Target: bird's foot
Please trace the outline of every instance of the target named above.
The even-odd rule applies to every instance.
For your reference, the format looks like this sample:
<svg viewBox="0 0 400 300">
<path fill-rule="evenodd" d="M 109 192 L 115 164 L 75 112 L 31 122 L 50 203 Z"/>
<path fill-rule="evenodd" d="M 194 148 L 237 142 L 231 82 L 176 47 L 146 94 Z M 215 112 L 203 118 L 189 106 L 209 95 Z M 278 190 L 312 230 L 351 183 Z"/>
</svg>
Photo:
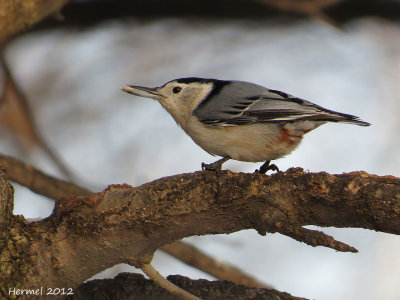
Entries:
<svg viewBox="0 0 400 300">
<path fill-rule="evenodd" d="M 213 163 L 209 164 L 205 164 L 204 162 L 201 164 L 202 170 L 207 170 L 216 171 L 217 173 L 221 171 L 222 165 L 225 162 L 230 159 L 227 157 L 225 157 Z"/>
<path fill-rule="evenodd" d="M 216 163 L 205 164 L 207 163 L 202 162 L 201 164 L 201 168 L 203 171 L 206 170 L 215 170 L 215 166 L 213 165 Z M 221 168 L 223 166 L 220 166 L 220 170 Z"/>
<path fill-rule="evenodd" d="M 280 171 L 278 167 L 274 164 L 270 164 L 270 160 L 268 160 L 260 167 L 261 168 L 254 171 L 257 173 L 264 174 L 268 171 L 270 170 L 278 172 Z"/>
</svg>

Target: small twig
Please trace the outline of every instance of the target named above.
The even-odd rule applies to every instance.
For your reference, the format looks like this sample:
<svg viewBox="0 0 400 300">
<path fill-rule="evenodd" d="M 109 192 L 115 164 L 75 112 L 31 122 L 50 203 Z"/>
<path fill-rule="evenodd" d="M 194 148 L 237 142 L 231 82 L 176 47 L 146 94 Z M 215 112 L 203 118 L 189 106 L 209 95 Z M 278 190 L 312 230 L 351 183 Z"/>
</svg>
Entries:
<svg viewBox="0 0 400 300">
<path fill-rule="evenodd" d="M 189 300 L 199 300 L 201 299 L 184 290 L 169 281 L 165 278 L 156 270 L 150 265 L 152 264 L 146 264 L 140 267 L 141 269 L 146 275 L 160 286 L 168 291 L 172 294 L 181 297 L 182 299 Z"/>
<path fill-rule="evenodd" d="M 254 227 L 260 235 L 265 235 L 267 231 L 272 233 L 277 232 L 290 237 L 300 242 L 303 242 L 313 247 L 320 246 L 324 246 L 343 252 L 358 252 L 358 250 L 342 242 L 336 240 L 331 236 L 317 230 L 313 230 L 302 227 L 302 225 L 294 221 L 293 217 L 290 218 L 285 212 L 278 207 L 274 208 L 270 208 L 267 214 L 259 215 L 257 210 L 255 214 L 251 219 Z"/>
<path fill-rule="evenodd" d="M 277 229 L 277 232 L 289 236 L 298 241 L 303 242 L 314 247 L 319 246 L 323 246 L 327 247 L 343 252 L 352 252 L 357 253 L 358 251 L 357 249 L 342 242 L 335 240 L 332 236 L 328 235 L 321 231 L 308 229 L 296 224 L 288 223 L 283 223 L 282 226 Z"/>
<path fill-rule="evenodd" d="M 159 248 L 183 262 L 215 277 L 221 280 L 228 280 L 232 282 L 250 287 L 265 288 L 272 288 L 259 282 L 251 277 L 251 276 L 244 273 L 239 269 L 222 261 L 213 258 L 206 255 L 195 247 L 181 241 L 177 241 L 163 246 Z"/>
</svg>

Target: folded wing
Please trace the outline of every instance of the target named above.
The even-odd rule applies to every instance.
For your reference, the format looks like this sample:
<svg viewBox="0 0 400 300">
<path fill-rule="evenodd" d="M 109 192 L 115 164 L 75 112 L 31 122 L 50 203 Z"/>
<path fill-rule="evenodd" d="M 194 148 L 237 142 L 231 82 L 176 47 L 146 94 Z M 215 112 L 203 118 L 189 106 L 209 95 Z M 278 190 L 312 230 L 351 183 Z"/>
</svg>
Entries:
<svg viewBox="0 0 400 300">
<path fill-rule="evenodd" d="M 214 126 L 230 126 L 268 122 L 278 122 L 282 123 L 293 122 L 303 120 L 325 121 L 349 123 L 365 126 L 371 125 L 368 122 L 361 121 L 358 117 L 329 110 L 305 100 L 290 95 L 279 91 L 270 89 L 251 83 L 239 81 L 233 81 L 229 85 L 222 81 L 219 87 L 197 106 L 193 113 L 203 124 Z"/>
</svg>

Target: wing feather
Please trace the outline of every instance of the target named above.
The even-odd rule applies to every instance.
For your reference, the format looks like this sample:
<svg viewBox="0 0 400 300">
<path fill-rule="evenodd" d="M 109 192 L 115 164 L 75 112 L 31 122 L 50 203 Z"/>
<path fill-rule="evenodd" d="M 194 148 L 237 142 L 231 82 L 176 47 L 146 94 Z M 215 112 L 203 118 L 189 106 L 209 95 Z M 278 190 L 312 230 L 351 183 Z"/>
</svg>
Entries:
<svg viewBox="0 0 400 300">
<path fill-rule="evenodd" d="M 223 87 L 219 89 L 218 93 L 213 93 L 212 98 L 206 98 L 196 108 L 193 113 L 203 124 L 214 126 L 232 126 L 265 122 L 279 122 L 284 123 L 302 120 L 344 122 L 367 126 L 369 123 L 361 121 L 358 117 L 329 110 L 310 102 L 276 90 L 272 90 L 261 86 L 246 82 L 238 81 L 233 81 L 228 84 L 225 83 Z"/>
</svg>

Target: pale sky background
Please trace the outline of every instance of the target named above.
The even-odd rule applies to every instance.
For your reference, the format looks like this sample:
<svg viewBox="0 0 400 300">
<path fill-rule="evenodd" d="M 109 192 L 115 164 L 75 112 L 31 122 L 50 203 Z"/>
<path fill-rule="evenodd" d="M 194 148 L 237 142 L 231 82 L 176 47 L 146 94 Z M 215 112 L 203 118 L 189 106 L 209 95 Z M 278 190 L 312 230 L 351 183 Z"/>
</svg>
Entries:
<svg viewBox="0 0 400 300">
<path fill-rule="evenodd" d="M 327 124 L 306 135 L 300 147 L 290 155 L 275 162 L 282 171 L 290 167 L 301 167 L 312 172 L 338 173 L 362 170 L 373 174 L 400 176 L 399 134 L 400 122 L 398 116 L 400 97 L 400 27 L 393 23 L 371 18 L 351 22 L 342 31 L 315 21 L 306 21 L 285 25 L 268 22 L 163 19 L 152 21 L 108 21 L 87 30 L 47 30 L 26 35 L 13 41 L 7 49 L 7 57 L 20 84 L 28 96 L 42 134 L 51 146 L 60 154 L 71 169 L 86 186 L 99 191 L 109 184 L 128 183 L 135 186 L 161 177 L 200 170 L 201 161 L 208 163 L 216 160 L 192 142 L 157 102 L 125 94 L 118 89 L 125 84 L 157 86 L 175 78 L 192 76 L 244 80 L 287 92 L 333 110 L 353 114 L 373 124 L 370 128 L 343 124 Z M 400 299 L 400 237 L 367 230 L 324 228 L 324 232 L 357 248 L 358 254 L 340 253 L 324 247 L 313 248 L 278 234 L 268 234 L 264 238 L 251 230 L 228 235 L 194 237 L 185 239 L 213 256 L 232 263 L 258 279 L 292 295 L 322 300 L 345 299 Z M 15 212 L 28 218 L 45 217 L 51 213 L 54 203 L 14 184 L 15 188 Z M 38 148 L 24 154 L 9 133 L 0 129 L 0 152 L 19 157 L 52 174 L 58 171 Z M 212 278 L 161 253 L 157 253 L 153 264 L 164 275 L 179 274 L 194 278 Z M 262 164 L 231 161 L 223 166 L 233 171 L 252 172 Z M 109 276 L 128 267 L 118 266 L 102 276 Z"/>
</svg>

